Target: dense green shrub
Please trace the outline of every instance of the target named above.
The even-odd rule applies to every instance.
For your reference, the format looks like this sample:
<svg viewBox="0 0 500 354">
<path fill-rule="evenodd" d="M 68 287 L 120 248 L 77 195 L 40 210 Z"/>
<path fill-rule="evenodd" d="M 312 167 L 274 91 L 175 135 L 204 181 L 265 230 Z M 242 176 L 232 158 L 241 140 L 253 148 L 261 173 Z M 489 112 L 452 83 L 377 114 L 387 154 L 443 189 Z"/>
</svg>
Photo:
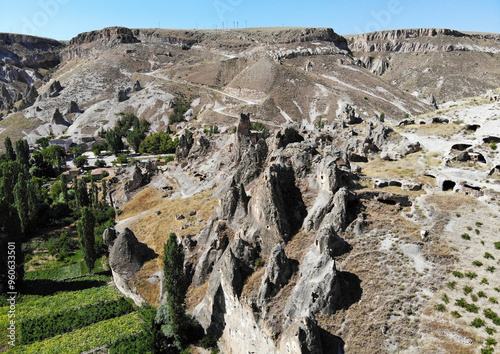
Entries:
<svg viewBox="0 0 500 354">
<path fill-rule="evenodd" d="M 464 275 L 467 277 L 471 279 L 473 279 L 477 277 L 477 273 L 473 272 L 468 272 Z"/>
<path fill-rule="evenodd" d="M 472 326 L 478 328 L 485 325 L 485 321 L 479 318 L 475 318 L 471 323 Z"/>
<path fill-rule="evenodd" d="M 179 138 L 172 140 L 170 135 L 165 132 L 159 132 L 150 135 L 145 138 L 140 145 L 139 149 L 140 153 L 168 154 L 174 153 L 179 143 Z"/>
<path fill-rule="evenodd" d="M 479 309 L 476 305 L 467 303 L 467 301 L 463 298 L 456 300 L 455 305 L 463 308 L 467 311 L 473 313 L 478 313 Z"/>
<path fill-rule="evenodd" d="M 438 304 L 436 304 L 435 307 L 436 310 L 441 312 L 445 312 L 446 310 L 446 306 L 444 304 L 440 303 Z"/>
<path fill-rule="evenodd" d="M 493 260 L 495 259 L 491 253 L 487 252 L 485 252 L 484 257 L 484 258 L 489 259 L 493 259 Z"/>
</svg>

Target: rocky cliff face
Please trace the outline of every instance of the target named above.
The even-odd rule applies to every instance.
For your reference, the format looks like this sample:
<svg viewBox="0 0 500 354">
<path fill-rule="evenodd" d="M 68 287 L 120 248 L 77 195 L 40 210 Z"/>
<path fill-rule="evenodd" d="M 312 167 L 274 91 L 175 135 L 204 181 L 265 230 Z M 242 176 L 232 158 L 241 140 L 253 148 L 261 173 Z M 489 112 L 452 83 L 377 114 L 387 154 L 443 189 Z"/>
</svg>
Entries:
<svg viewBox="0 0 500 354">
<path fill-rule="evenodd" d="M 254 171 L 252 178 L 236 184 L 236 172 L 212 219 L 201 233 L 192 239 L 200 246 L 189 252 L 188 259 L 199 259 L 194 267 L 193 285 L 199 286 L 208 281 L 208 291 L 193 313 L 211 336 L 218 338 L 220 347 L 227 353 L 241 353 L 249 351 L 272 353 L 327 353 L 331 349 L 329 340 L 324 336 L 314 316 L 321 314 L 331 314 L 352 304 L 359 295 L 359 283 L 354 275 L 336 270 L 335 259 L 351 249 L 341 236 L 346 227 L 357 216 L 357 211 L 351 208 L 353 197 L 348 195 L 352 185 L 349 176 L 352 172 L 345 163 L 341 164 L 342 154 L 334 149 L 327 149 L 320 153 L 317 133 L 300 134 L 295 127 L 288 125 L 266 140 L 269 150 L 264 156 L 266 168 L 247 165 L 258 164 L 258 159 L 248 159 L 244 166 Z M 240 156 L 258 154 L 252 146 L 262 140 L 251 142 L 246 140 L 251 133 L 247 128 L 247 115 L 242 115 L 233 155 L 228 157 L 237 172 L 244 161 Z M 303 231 L 309 242 L 302 242 L 300 252 L 295 251 L 295 240 Z M 259 271 L 257 258 L 266 263 L 265 272 Z M 309 201 L 306 206 L 304 199 L 307 194 Z M 195 252 L 199 255 L 195 257 L 190 252 Z"/>
<path fill-rule="evenodd" d="M 0 114 L 4 115 L 24 109 L 32 105 L 39 94 L 36 89 L 42 82 L 48 78 L 46 70 L 53 68 L 60 63 L 60 52 L 65 45 L 61 42 L 55 40 L 26 35 L 4 33 L 0 33 L 0 86 L 1 84 L 0 101 Z"/>
<path fill-rule="evenodd" d="M 375 32 L 353 36 L 349 45 L 350 49 L 355 52 L 395 52 L 399 53 L 418 52 L 440 52 L 463 51 L 490 52 L 499 52 L 498 36 L 478 35 L 469 35 L 458 31 L 447 29 L 435 29 L 422 28 L 418 29 L 412 29 Z M 479 39 L 489 41 L 491 45 L 480 46 L 470 43 L 474 39 Z"/>
</svg>

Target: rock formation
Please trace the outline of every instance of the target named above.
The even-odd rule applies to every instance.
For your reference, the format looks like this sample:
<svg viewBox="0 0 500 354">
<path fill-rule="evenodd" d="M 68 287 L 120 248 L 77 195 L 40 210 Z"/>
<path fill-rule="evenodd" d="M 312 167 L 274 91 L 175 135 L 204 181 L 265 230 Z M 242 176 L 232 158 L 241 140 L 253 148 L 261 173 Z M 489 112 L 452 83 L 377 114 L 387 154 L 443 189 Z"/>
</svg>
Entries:
<svg viewBox="0 0 500 354">
<path fill-rule="evenodd" d="M 116 236 L 116 231 L 113 229 L 106 230 L 103 238 L 109 249 L 109 262 L 112 272 L 115 284 L 121 291 L 131 297 L 138 306 L 144 301 L 134 288 L 133 290 L 129 284 L 129 280 L 140 270 L 145 262 L 157 256 L 152 249 L 148 248 L 146 244 L 139 242 L 132 231 L 127 228 Z"/>
</svg>

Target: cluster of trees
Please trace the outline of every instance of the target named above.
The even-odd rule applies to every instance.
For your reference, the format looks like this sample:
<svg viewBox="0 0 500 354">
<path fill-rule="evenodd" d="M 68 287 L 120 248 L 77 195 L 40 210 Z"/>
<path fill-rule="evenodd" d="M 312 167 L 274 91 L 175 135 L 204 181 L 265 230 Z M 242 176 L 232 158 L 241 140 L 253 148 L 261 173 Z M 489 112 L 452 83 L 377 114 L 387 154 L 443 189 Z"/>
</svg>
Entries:
<svg viewBox="0 0 500 354">
<path fill-rule="evenodd" d="M 164 132 L 160 132 L 149 135 L 145 138 L 140 145 L 139 151 L 142 153 L 165 154 L 174 153 L 179 144 L 179 138 L 172 139 L 170 135 Z"/>
<path fill-rule="evenodd" d="M 15 243 L 16 272 L 16 285 L 18 292 L 21 288 L 24 271 L 24 256 L 22 250 L 22 243 L 30 239 L 40 229 L 45 227 L 68 225 L 81 217 L 84 219 L 80 223 L 86 232 L 81 231 L 81 238 L 87 264 L 91 270 L 96 258 L 102 254 L 102 233 L 104 226 L 111 226 L 114 222 L 114 210 L 105 203 L 107 188 L 104 180 L 101 185 L 102 197 L 99 197 L 99 188 L 93 180 L 89 181 L 85 178 L 78 180 L 75 177 L 72 183 L 61 173 L 65 154 L 64 148 L 56 145 L 44 148 L 40 151 L 35 151 L 30 155 L 29 146 L 26 140 L 17 140 L 14 145 L 8 136 L 5 141 L 5 154 L 0 157 L 0 249 L 7 249 L 8 242 Z M 8 284 L 7 259 L 7 252 L 1 252 L 0 257 L 0 293 L 6 293 Z M 52 252 L 60 256 L 69 255 L 71 243 L 67 236 L 55 243 Z M 91 231 L 94 240 L 90 240 L 90 233 Z M 75 155 L 82 152 L 74 150 Z M 95 238 L 99 231 L 101 235 Z M 53 182 L 54 176 L 58 179 Z"/>
<path fill-rule="evenodd" d="M 125 138 L 128 144 L 134 151 L 142 153 L 150 153 L 159 154 L 174 153 L 177 147 L 179 142 L 178 138 L 172 139 L 170 134 L 164 132 L 160 132 L 148 135 L 149 128 L 150 124 L 145 120 L 139 120 L 133 113 L 121 113 L 122 117 L 118 121 L 114 129 L 110 129 L 101 132 L 101 136 L 106 138 L 106 143 L 96 143 L 92 146 L 92 150 L 97 157 L 102 150 L 107 150 L 118 156 L 121 151 L 125 149 Z M 174 108 L 174 115 L 180 114 L 177 107 L 184 107 L 182 103 L 178 103 L 181 105 Z"/>
<path fill-rule="evenodd" d="M 184 121 L 184 117 L 185 113 L 189 110 L 190 106 L 190 104 L 185 98 L 182 94 L 178 94 L 175 99 L 174 102 L 174 109 L 172 113 L 170 114 L 169 119 L 169 124 L 173 124 L 179 122 Z"/>
<path fill-rule="evenodd" d="M 123 138 L 125 138 L 131 147 L 137 152 L 141 143 L 144 139 L 149 129 L 150 124 L 145 119 L 140 120 L 132 113 L 121 113 L 121 117 L 118 121 L 114 129 L 109 129 L 104 133 L 106 140 L 107 147 L 113 154 L 117 155 L 125 148 Z"/>
</svg>

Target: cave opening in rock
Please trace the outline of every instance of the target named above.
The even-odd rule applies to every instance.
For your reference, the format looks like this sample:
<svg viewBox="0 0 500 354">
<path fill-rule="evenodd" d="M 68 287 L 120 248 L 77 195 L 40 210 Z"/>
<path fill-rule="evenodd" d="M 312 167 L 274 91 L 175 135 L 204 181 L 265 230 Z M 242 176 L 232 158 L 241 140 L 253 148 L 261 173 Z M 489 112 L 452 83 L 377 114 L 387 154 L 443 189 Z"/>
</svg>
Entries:
<svg viewBox="0 0 500 354">
<path fill-rule="evenodd" d="M 445 180 L 443 183 L 442 191 L 448 191 L 453 190 L 456 184 L 454 181 L 449 180 Z"/>
</svg>

